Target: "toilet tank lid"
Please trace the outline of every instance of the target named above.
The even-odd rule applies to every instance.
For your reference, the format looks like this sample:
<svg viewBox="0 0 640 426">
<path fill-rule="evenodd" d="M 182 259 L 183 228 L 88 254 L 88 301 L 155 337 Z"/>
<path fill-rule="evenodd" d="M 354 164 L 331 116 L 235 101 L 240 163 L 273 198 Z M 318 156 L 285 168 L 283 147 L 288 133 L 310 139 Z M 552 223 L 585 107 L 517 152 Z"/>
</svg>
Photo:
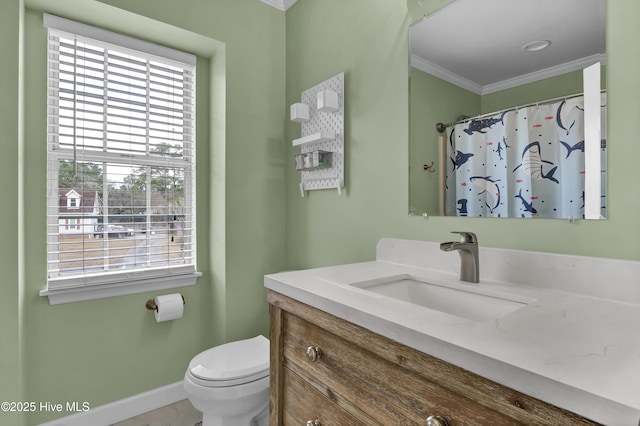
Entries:
<svg viewBox="0 0 640 426">
<path fill-rule="evenodd" d="M 189 364 L 189 371 L 196 377 L 206 380 L 219 380 L 226 381 L 256 375 L 269 369 L 269 340 L 262 336 L 257 336 L 253 338 L 235 341 L 211 348 L 195 356 Z"/>
</svg>

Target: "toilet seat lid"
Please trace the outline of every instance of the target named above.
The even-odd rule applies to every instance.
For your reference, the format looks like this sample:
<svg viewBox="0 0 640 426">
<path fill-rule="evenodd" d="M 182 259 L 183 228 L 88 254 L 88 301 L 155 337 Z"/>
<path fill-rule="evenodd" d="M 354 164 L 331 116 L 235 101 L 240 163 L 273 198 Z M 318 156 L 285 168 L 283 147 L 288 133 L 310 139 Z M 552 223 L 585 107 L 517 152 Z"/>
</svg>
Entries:
<svg viewBox="0 0 640 426">
<path fill-rule="evenodd" d="M 236 381 L 243 378 L 245 382 L 259 379 L 269 374 L 269 340 L 262 336 L 258 336 L 250 339 L 235 341 L 211 348 L 195 356 L 189 364 L 189 371 L 196 378 L 209 381 Z"/>
</svg>

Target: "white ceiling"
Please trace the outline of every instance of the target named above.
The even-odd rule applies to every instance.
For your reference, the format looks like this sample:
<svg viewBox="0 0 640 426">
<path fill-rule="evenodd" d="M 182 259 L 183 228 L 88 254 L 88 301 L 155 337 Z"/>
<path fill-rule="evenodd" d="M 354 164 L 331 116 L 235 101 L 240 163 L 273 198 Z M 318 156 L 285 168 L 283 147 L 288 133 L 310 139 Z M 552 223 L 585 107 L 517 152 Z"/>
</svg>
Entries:
<svg viewBox="0 0 640 426">
<path fill-rule="evenodd" d="M 604 59 L 605 49 L 605 18 L 606 0 L 458 0 L 425 17 L 410 27 L 410 43 L 411 65 L 479 94 L 483 94 L 579 69 Z M 537 40 L 551 40 L 551 45 L 547 49 L 536 52 L 526 52 L 523 48 L 524 44 Z"/>
</svg>

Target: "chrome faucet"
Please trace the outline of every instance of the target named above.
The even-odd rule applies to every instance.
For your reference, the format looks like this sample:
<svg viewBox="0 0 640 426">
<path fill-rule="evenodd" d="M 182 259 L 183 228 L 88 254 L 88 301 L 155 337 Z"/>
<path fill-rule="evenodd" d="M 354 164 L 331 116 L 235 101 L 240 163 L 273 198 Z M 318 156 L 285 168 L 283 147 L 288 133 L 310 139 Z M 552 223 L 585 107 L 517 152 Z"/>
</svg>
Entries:
<svg viewBox="0 0 640 426">
<path fill-rule="evenodd" d="M 440 249 L 443 251 L 451 251 L 458 250 L 461 259 L 460 280 L 475 283 L 479 282 L 479 267 L 478 244 L 477 238 L 475 234 L 471 232 L 452 231 L 452 233 L 456 233 L 461 235 L 461 240 L 458 242 L 445 242 L 440 244 Z"/>
</svg>

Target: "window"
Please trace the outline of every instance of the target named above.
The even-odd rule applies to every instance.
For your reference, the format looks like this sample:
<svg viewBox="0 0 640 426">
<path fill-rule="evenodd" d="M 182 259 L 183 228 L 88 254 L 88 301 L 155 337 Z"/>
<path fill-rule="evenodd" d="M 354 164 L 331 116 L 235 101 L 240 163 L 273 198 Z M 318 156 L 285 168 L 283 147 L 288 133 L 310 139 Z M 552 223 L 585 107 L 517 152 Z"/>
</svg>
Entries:
<svg viewBox="0 0 640 426">
<path fill-rule="evenodd" d="M 57 290 L 99 286 L 110 296 L 109 287 L 121 287 L 124 282 L 136 288 L 119 294 L 158 288 L 155 284 L 165 282 L 166 287 L 193 284 L 196 276 L 195 255 L 195 58 L 190 55 L 45 14 L 45 24 L 49 29 L 48 64 L 48 170 L 48 289 L 44 293 L 49 296 Z"/>
</svg>

